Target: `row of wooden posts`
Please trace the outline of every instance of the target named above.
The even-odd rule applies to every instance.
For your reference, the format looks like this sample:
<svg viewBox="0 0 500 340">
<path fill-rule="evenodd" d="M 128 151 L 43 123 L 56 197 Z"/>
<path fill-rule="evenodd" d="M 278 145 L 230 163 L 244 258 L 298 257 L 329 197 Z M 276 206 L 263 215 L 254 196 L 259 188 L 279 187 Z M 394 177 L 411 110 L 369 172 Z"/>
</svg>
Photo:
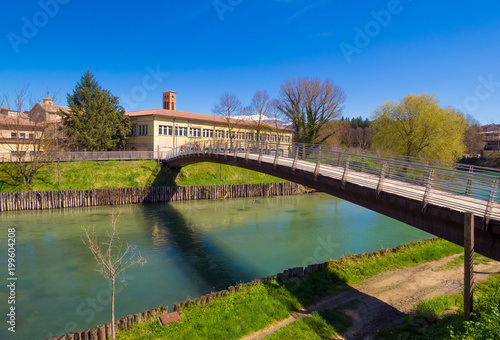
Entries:
<svg viewBox="0 0 500 340">
<path fill-rule="evenodd" d="M 0 193 L 0 211 L 14 211 L 48 209 L 83 207 L 92 206 L 119 205 L 125 204 L 146 203 L 191 200 L 255 197 L 264 197 L 286 195 L 291 195 L 299 193 L 299 185 L 289 182 L 282 182 L 278 183 L 244 184 L 202 186 L 177 186 L 120 188 L 81 190 L 47 191 L 19 192 L 8 192 Z"/>
</svg>

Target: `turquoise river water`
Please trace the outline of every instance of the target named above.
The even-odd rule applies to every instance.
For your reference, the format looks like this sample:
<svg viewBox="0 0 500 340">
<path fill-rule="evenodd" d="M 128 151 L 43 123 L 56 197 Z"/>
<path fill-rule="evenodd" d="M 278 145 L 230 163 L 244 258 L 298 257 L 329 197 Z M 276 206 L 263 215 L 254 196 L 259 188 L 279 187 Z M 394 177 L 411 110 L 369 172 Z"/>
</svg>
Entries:
<svg viewBox="0 0 500 340">
<path fill-rule="evenodd" d="M 371 211 L 325 194 L 211 201 L 194 201 L 108 207 L 99 207 L 21 212 L 0 212 L 1 233 L 0 238 L 1 279 L 4 283 L 0 289 L 0 302 L 3 324 L 0 328 L 0 339 L 40 339 L 92 327 L 110 320 L 110 285 L 96 270 L 96 266 L 92 255 L 82 242 L 82 226 L 94 225 L 99 234 L 104 234 L 110 223 L 110 212 L 122 212 L 118 223 L 121 239 L 135 245 L 148 262 L 144 266 L 131 267 L 117 280 L 116 311 L 117 318 L 167 304 L 173 310 L 173 303 L 223 289 L 238 282 L 245 282 L 275 274 L 288 268 L 322 262 L 349 254 L 373 251 L 427 238 L 431 235 Z M 16 237 L 15 256 L 15 333 L 8 331 L 9 297 L 11 293 L 7 269 L 9 228 L 14 228 Z"/>
</svg>

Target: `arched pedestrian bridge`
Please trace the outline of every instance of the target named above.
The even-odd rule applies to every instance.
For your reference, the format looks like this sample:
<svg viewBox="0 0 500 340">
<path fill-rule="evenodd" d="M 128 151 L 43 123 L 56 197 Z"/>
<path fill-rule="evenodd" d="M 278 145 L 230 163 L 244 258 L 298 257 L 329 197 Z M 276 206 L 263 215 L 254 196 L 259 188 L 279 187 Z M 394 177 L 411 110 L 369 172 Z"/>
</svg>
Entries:
<svg viewBox="0 0 500 340">
<path fill-rule="evenodd" d="M 464 215 L 468 212 L 474 213 L 475 237 L 475 251 L 494 259 L 500 260 L 500 192 L 500 170 L 361 150 L 321 145 L 290 143 L 273 143 L 236 140 L 232 142 L 221 141 L 193 143 L 175 148 L 167 154 L 165 162 L 168 167 L 177 168 L 194 163 L 203 162 L 210 162 L 227 164 L 261 172 L 292 181 L 351 202 L 385 215 L 460 245 L 464 246 Z"/>
</svg>

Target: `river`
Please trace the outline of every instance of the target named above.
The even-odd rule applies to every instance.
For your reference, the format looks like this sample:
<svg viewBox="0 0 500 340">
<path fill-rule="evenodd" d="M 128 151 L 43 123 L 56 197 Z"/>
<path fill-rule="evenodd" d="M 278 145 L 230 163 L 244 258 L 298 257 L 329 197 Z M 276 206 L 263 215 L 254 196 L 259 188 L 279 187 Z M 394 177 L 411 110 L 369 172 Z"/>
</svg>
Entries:
<svg viewBox="0 0 500 340">
<path fill-rule="evenodd" d="M 132 267 L 117 281 L 116 312 L 117 318 L 167 304 L 173 310 L 173 303 L 223 289 L 230 285 L 276 274 L 290 267 L 303 266 L 362 252 L 369 252 L 431 237 L 431 235 L 361 207 L 325 194 L 208 201 L 191 201 L 138 205 L 1 213 L 0 256 L 4 283 L 0 291 L 3 320 L 7 320 L 9 291 L 7 278 L 8 228 L 15 228 L 16 240 L 16 290 L 16 334 L 9 332 L 4 321 L 0 331 L 0 339 L 39 339 L 87 328 L 106 322 L 110 319 L 110 285 L 96 270 L 95 259 L 82 242 L 83 231 L 79 228 L 93 225 L 101 237 L 110 226 L 110 212 L 121 212 L 118 224 L 121 239 L 135 246 L 147 260 L 146 265 Z"/>
</svg>

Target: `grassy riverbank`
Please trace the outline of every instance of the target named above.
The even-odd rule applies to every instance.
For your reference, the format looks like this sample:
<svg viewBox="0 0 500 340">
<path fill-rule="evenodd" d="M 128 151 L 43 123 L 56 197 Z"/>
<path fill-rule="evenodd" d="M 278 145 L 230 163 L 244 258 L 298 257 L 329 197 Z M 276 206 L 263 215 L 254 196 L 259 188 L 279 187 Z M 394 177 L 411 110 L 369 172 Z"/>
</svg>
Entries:
<svg viewBox="0 0 500 340">
<path fill-rule="evenodd" d="M 494 274 L 488 279 L 477 284 L 474 289 L 474 313 L 471 321 L 463 322 L 463 294 L 444 295 L 424 301 L 419 303 L 414 314 L 406 318 L 402 324 L 382 331 L 379 335 L 381 339 L 392 339 L 396 340 L 401 338 L 401 334 L 405 334 L 407 339 L 500 339 L 500 274 Z M 480 256 L 475 256 L 475 264 L 484 263 L 490 259 Z M 456 264 L 463 266 L 463 255 L 457 259 Z"/>
<path fill-rule="evenodd" d="M 283 283 L 274 280 L 264 283 L 243 286 L 240 290 L 218 298 L 203 306 L 195 302 L 181 311 L 182 322 L 166 327 L 161 327 L 158 321 L 154 320 L 136 325 L 127 331 L 119 334 L 118 339 L 238 339 L 250 333 L 264 328 L 275 321 L 284 319 L 301 308 L 312 304 L 325 297 L 333 295 L 346 289 L 350 285 L 356 284 L 385 270 L 417 265 L 461 252 L 462 248 L 443 240 L 435 240 L 427 242 L 415 244 L 401 248 L 394 252 L 390 251 L 379 253 L 373 256 L 364 256 L 329 262 L 327 267 L 307 275 L 303 278 L 292 278 Z M 298 338 L 317 339 L 332 336 L 349 326 L 351 320 L 334 310 L 326 310 L 302 321 L 298 321 L 274 334 L 272 339 L 288 339 L 290 334 L 301 334 Z"/>
<path fill-rule="evenodd" d="M 58 187 L 57 164 L 50 164 L 40 169 L 35 177 L 33 185 L 29 186 L 22 185 L 22 180 L 18 178 L 14 163 L 0 163 L 0 192 L 26 191 L 65 190 L 80 190 L 106 188 L 137 187 L 180 185 L 204 185 L 227 184 L 256 183 L 283 182 L 281 179 L 256 172 L 227 165 L 222 165 L 222 177 L 219 164 L 203 163 L 195 164 L 185 167 L 177 174 L 162 168 L 159 174 L 156 160 L 145 161 L 88 161 L 60 163 L 61 185 Z"/>
</svg>

